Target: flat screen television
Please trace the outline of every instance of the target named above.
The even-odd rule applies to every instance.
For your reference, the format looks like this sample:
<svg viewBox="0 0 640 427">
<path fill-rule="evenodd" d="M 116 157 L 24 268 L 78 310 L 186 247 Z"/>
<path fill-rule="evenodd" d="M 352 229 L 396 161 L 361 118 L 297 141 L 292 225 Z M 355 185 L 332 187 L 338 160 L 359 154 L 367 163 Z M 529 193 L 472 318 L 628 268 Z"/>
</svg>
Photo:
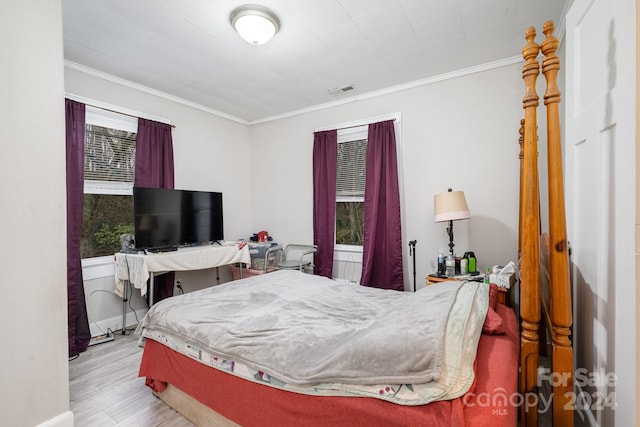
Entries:
<svg viewBox="0 0 640 427">
<path fill-rule="evenodd" d="M 224 239 L 223 226 L 223 215 L 222 192 L 210 192 L 140 187 L 133 187 L 134 211 L 134 228 L 135 246 L 139 249 L 167 249 L 181 246 L 201 244 L 217 241 Z"/>
</svg>

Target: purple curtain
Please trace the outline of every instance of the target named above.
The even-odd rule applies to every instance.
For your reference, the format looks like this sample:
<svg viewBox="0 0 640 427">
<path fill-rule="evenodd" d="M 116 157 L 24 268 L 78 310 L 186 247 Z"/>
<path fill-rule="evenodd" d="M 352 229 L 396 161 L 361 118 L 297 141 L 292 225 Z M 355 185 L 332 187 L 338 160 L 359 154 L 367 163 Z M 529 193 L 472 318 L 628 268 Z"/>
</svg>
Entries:
<svg viewBox="0 0 640 427">
<path fill-rule="evenodd" d="M 82 272 L 80 249 L 84 183 L 84 149 L 85 127 L 85 105 L 65 98 L 66 150 L 67 237 L 67 288 L 68 310 L 68 347 L 69 357 L 75 357 L 86 350 L 91 337 L 87 315 Z"/>
<path fill-rule="evenodd" d="M 138 122 L 136 148 L 135 186 L 158 188 L 174 188 L 174 164 L 171 125 L 140 118 Z M 175 273 L 170 272 L 154 278 L 154 300 L 151 304 L 173 295 Z"/>
<path fill-rule="evenodd" d="M 315 258 L 314 274 L 332 278 L 335 235 L 336 186 L 337 150 L 337 130 L 314 132 L 313 161 L 313 182 L 314 192 L 313 221 L 314 243 L 317 247 Z"/>
<path fill-rule="evenodd" d="M 362 285 L 387 289 L 404 290 L 400 204 L 395 134 L 393 120 L 369 124 L 366 160 L 366 171 L 364 213 L 363 262 L 361 280 Z"/>
<path fill-rule="evenodd" d="M 174 168 L 173 149 L 171 129 L 171 125 L 140 118 L 138 120 L 136 150 L 135 186 L 158 188 L 174 188 Z"/>
</svg>

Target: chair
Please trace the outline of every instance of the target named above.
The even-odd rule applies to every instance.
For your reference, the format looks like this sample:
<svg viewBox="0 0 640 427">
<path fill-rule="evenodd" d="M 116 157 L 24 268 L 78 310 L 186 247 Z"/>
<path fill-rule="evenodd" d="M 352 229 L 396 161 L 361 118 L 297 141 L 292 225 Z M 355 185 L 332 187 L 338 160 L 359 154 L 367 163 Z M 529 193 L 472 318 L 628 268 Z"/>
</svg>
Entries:
<svg viewBox="0 0 640 427">
<path fill-rule="evenodd" d="M 313 269 L 314 263 L 314 255 L 317 251 L 317 246 L 313 245 L 294 244 L 290 244 L 285 247 L 282 259 L 278 263 L 278 269 L 295 270 L 306 272 Z"/>
</svg>

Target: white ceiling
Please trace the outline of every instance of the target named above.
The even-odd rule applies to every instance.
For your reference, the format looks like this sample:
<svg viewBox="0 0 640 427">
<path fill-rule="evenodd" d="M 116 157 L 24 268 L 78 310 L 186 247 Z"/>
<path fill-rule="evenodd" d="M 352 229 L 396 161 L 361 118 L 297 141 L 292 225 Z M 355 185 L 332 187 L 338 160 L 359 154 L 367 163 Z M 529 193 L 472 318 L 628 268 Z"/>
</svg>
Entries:
<svg viewBox="0 0 640 427">
<path fill-rule="evenodd" d="M 399 85 L 422 80 L 445 73 L 518 56 L 524 44 L 524 34 L 527 27 L 535 26 L 542 41 L 541 31 L 543 22 L 552 18 L 558 25 L 568 0 L 262 0 L 260 4 L 272 10 L 281 22 L 280 32 L 266 45 L 254 46 L 241 39 L 231 26 L 229 19 L 231 10 L 246 3 L 241 0 L 63 0 L 64 36 L 64 55 L 69 65 L 87 67 L 176 97 L 248 123 L 255 122 Z M 352 83 L 356 89 L 332 96 L 329 90 Z"/>
</svg>

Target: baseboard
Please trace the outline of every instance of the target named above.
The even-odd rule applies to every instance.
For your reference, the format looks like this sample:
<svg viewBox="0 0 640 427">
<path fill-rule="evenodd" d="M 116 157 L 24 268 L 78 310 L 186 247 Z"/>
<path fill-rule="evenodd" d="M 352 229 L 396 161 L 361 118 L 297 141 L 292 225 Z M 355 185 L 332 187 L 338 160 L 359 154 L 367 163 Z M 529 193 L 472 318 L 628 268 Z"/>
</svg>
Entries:
<svg viewBox="0 0 640 427">
<path fill-rule="evenodd" d="M 92 337 L 103 337 L 109 330 L 112 332 L 121 331 L 123 328 L 122 315 L 121 315 L 94 322 L 90 324 L 90 332 Z M 142 320 L 148 309 L 144 308 L 135 311 L 135 315 L 131 310 L 128 310 L 125 320 L 125 328 L 132 328 L 136 326 L 139 320 Z M 136 314 L 138 319 L 136 321 Z"/>
<path fill-rule="evenodd" d="M 74 417 L 72 412 L 68 410 L 44 422 L 37 425 L 37 427 L 74 427 Z"/>
</svg>

